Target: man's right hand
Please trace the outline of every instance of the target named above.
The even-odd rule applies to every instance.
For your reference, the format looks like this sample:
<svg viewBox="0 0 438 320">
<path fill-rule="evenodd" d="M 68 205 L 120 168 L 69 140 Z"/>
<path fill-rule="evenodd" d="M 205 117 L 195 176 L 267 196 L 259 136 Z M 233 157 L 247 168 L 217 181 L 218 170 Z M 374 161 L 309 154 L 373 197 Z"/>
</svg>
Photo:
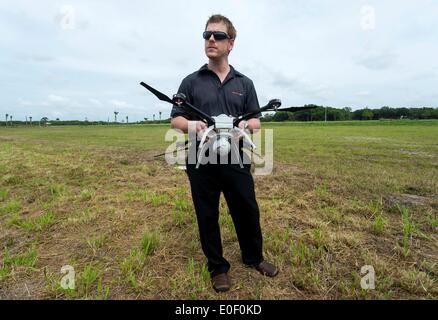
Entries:
<svg viewBox="0 0 438 320">
<path fill-rule="evenodd" d="M 188 121 L 188 130 L 193 130 L 195 129 L 199 137 L 202 137 L 204 133 L 207 128 L 207 124 L 205 122 L 201 121 Z"/>
<path fill-rule="evenodd" d="M 207 124 L 205 122 L 201 121 L 191 121 L 181 116 L 177 116 L 177 117 L 171 119 L 171 127 L 174 129 L 178 129 L 184 132 L 184 133 L 188 133 L 189 129 L 194 130 L 196 131 L 198 135 L 202 137 L 203 134 L 207 128 Z"/>
</svg>

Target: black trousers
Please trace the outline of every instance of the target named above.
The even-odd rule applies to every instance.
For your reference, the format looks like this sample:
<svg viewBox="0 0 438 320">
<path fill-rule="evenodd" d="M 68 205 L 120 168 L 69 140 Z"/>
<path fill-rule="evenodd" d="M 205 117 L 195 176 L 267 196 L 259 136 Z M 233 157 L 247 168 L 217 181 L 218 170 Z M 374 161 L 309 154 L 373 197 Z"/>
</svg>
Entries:
<svg viewBox="0 0 438 320">
<path fill-rule="evenodd" d="M 222 244 L 219 223 L 219 203 L 221 191 L 224 194 L 236 231 L 241 251 L 243 263 L 249 265 L 257 264 L 263 261 L 262 248 L 262 236 L 259 210 L 255 195 L 253 178 L 250 172 L 250 165 L 246 165 L 241 169 L 239 165 L 231 164 L 205 164 L 196 169 L 194 165 L 187 165 L 187 173 L 190 181 L 192 196 L 196 213 L 202 249 L 208 260 L 208 266 L 211 276 L 228 271 L 230 267 L 229 263 L 223 256 Z"/>
</svg>

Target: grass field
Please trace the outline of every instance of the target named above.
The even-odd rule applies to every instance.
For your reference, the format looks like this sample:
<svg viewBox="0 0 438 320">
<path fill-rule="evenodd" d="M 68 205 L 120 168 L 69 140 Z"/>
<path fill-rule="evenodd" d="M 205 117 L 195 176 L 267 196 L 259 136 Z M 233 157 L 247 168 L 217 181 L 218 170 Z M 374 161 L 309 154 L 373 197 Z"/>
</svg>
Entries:
<svg viewBox="0 0 438 320">
<path fill-rule="evenodd" d="M 265 257 L 279 265 L 281 272 L 275 279 L 266 278 L 241 263 L 240 252 L 231 218 L 222 198 L 220 219 L 225 256 L 231 263 L 232 291 L 219 295 L 212 291 L 199 241 L 188 181 L 185 172 L 169 166 L 162 160 L 151 160 L 154 154 L 163 152 L 168 143 L 164 142 L 166 125 L 0 128 L 0 299 L 23 299 L 344 299 L 438 299 L 438 121 L 393 121 L 388 122 L 302 123 L 265 124 L 265 128 L 274 128 L 274 171 L 270 176 L 255 176 L 263 232 Z M 76 273 L 76 290 L 63 290 L 60 285 L 63 265 L 72 265 Z M 369 264 L 375 269 L 375 290 L 361 289 L 361 268 Z"/>
</svg>

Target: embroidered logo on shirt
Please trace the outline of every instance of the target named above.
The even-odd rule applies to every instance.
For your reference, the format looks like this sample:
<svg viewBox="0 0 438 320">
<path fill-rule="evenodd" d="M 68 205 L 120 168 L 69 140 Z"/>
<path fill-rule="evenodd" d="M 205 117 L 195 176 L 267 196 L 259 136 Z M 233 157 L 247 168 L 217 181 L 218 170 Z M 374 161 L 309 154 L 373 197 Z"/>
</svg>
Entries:
<svg viewBox="0 0 438 320">
<path fill-rule="evenodd" d="M 237 91 L 232 91 L 232 93 L 237 95 L 241 96 L 245 95 L 241 92 Z"/>
</svg>

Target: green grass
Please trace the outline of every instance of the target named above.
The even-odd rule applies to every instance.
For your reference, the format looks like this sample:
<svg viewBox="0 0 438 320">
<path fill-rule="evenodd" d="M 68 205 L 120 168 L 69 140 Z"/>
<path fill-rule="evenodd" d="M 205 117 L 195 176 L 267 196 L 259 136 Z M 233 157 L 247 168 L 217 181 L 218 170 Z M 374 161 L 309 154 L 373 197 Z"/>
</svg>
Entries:
<svg viewBox="0 0 438 320">
<path fill-rule="evenodd" d="M 159 233 L 155 231 L 151 232 L 148 231 L 143 233 L 139 247 L 134 247 L 130 252 L 129 257 L 124 258 L 120 266 L 120 268 L 125 277 L 126 282 L 130 284 L 134 289 L 139 289 L 139 282 L 138 277 L 146 262 L 147 257 L 152 255 L 159 245 L 160 239 Z"/>
<path fill-rule="evenodd" d="M 41 230 L 52 224 L 54 222 L 55 216 L 52 212 L 46 212 L 35 218 L 22 218 L 17 212 L 6 222 L 10 225 L 30 231 Z"/>
<path fill-rule="evenodd" d="M 98 236 L 90 237 L 86 239 L 86 242 L 89 247 L 93 252 L 94 256 L 97 252 L 97 251 L 105 245 L 106 241 L 107 240 L 105 235 L 101 236 Z"/>
<path fill-rule="evenodd" d="M 210 275 L 206 265 L 204 264 L 199 265 L 199 264 L 195 262 L 193 258 L 190 258 L 187 263 L 186 277 L 188 278 L 188 284 L 189 290 L 188 295 L 190 299 L 198 299 L 200 293 L 201 293 L 208 289 L 210 285 Z"/>
<path fill-rule="evenodd" d="M 172 216 L 173 224 L 178 227 L 183 228 L 192 225 L 196 223 L 196 218 L 191 199 L 186 195 L 184 190 L 177 190 L 173 195 L 173 201 Z"/>
<path fill-rule="evenodd" d="M 11 254 L 6 247 L 4 252 L 2 265 L 0 265 L 0 280 L 2 280 L 9 276 L 17 267 L 25 267 L 28 269 L 34 267 L 37 260 L 38 254 L 34 245 L 26 251 L 15 254 Z"/>
<path fill-rule="evenodd" d="M 90 264 L 86 266 L 85 267 L 83 271 L 79 276 L 78 285 L 79 283 L 79 290 L 81 290 L 82 291 L 85 298 L 88 298 L 91 292 L 94 285 L 98 285 L 100 283 L 99 287 L 101 287 L 100 272 L 92 265 Z M 100 291 L 99 288 L 98 291 Z"/>
<path fill-rule="evenodd" d="M 408 255 L 410 251 L 411 241 L 412 243 L 412 237 L 414 234 L 416 230 L 416 226 L 412 223 L 411 219 L 411 215 L 408 208 L 404 207 L 399 207 L 401 214 L 403 226 L 403 234 L 402 245 L 405 255 Z"/>
<path fill-rule="evenodd" d="M 131 202 L 139 201 L 144 202 L 150 202 L 151 196 L 150 191 L 146 190 L 136 189 L 125 193 L 125 196 L 128 201 Z"/>
<path fill-rule="evenodd" d="M 65 225 L 86 224 L 88 224 L 96 220 L 98 216 L 99 212 L 98 210 L 94 210 L 90 208 L 86 208 L 82 210 L 81 210 L 70 215 L 64 222 Z"/>
<path fill-rule="evenodd" d="M 90 201 L 93 197 L 95 193 L 94 191 L 87 189 L 85 189 L 81 191 L 80 196 L 81 200 L 84 201 Z"/>
<path fill-rule="evenodd" d="M 144 256 L 148 256 L 152 254 L 157 248 L 159 244 L 159 234 L 156 232 L 145 232 L 142 237 L 141 242 L 141 250 Z"/>
<path fill-rule="evenodd" d="M 313 230 L 313 235 L 312 233 L 313 239 L 317 247 L 319 248 L 323 246 L 323 233 L 321 229 L 322 228 L 317 228 Z"/>
<path fill-rule="evenodd" d="M 374 220 L 372 228 L 374 233 L 380 235 L 378 234 L 383 234 L 385 230 L 385 228 L 388 224 L 388 219 L 385 218 L 381 215 L 377 215 Z"/>
<path fill-rule="evenodd" d="M 438 221 L 437 214 L 432 213 L 432 211 L 431 211 L 427 213 L 427 221 L 429 225 L 432 229 L 438 229 Z"/>
<path fill-rule="evenodd" d="M 53 197 L 54 196 L 58 196 L 62 195 L 65 191 L 65 185 L 63 184 L 52 184 L 49 186 L 49 190 Z"/>
<path fill-rule="evenodd" d="M 243 265 L 234 226 L 225 203 L 221 199 L 219 223 L 221 227 L 224 255 L 232 265 L 230 272 L 234 287 L 228 294 L 219 296 L 212 290 L 200 243 L 189 183 L 185 172 L 170 167 L 161 159 L 154 159 L 152 155 L 164 152 L 168 144 L 163 138 L 169 125 L 38 127 L 0 127 L 0 231 L 2 242 L 0 254 L 0 297 L 26 298 L 27 294 L 9 290 L 32 283 L 32 298 L 43 299 L 308 299 L 437 299 L 438 213 L 438 121 L 352 121 L 323 123 L 264 123 L 263 128 L 274 129 L 274 169 L 271 175 L 254 177 L 264 239 L 264 258 L 276 263 L 282 270 L 276 279 L 267 279 Z M 59 288 L 60 268 L 69 262 L 77 268 L 77 288 L 71 292 Z M 360 267 L 368 264 L 374 266 L 377 278 L 375 290 L 367 291 L 360 288 Z M 263 143 L 257 151 L 264 154 Z"/>
<path fill-rule="evenodd" d="M 312 268 L 315 259 L 320 253 L 320 251 L 312 245 L 306 244 L 304 241 L 300 240 L 298 241 L 291 241 L 289 249 L 290 251 L 291 262 L 294 266 L 298 266 L 304 268 Z"/>
<path fill-rule="evenodd" d="M 4 189 L 0 189 L 0 202 L 2 202 L 6 200 L 8 196 L 9 192 L 8 190 Z"/>
<path fill-rule="evenodd" d="M 153 194 L 150 199 L 151 199 L 151 203 L 155 206 L 159 206 L 165 204 L 169 201 L 169 197 L 167 194 L 163 193 L 164 194 Z"/>
<path fill-rule="evenodd" d="M 20 211 L 22 207 L 21 203 L 17 201 L 11 201 L 3 205 L 0 205 L 0 215 L 6 215 L 15 214 L 19 212 L 21 212 Z"/>
<path fill-rule="evenodd" d="M 105 300 L 109 299 L 110 287 L 104 283 L 104 272 L 98 263 L 91 262 L 84 265 L 81 272 L 76 272 L 77 267 L 73 269 L 75 270 L 74 277 L 74 284 L 73 288 L 63 288 L 61 285 L 61 280 L 58 275 L 53 274 L 46 268 L 43 269 L 45 281 L 49 292 L 58 298 L 90 300 Z"/>
<path fill-rule="evenodd" d="M 138 284 L 136 275 L 142 268 L 144 264 L 145 260 L 145 255 L 138 248 L 134 248 L 130 253 L 129 257 L 125 258 L 121 264 L 121 270 L 125 276 L 128 283 L 130 283 L 133 288 L 137 288 Z"/>
</svg>

